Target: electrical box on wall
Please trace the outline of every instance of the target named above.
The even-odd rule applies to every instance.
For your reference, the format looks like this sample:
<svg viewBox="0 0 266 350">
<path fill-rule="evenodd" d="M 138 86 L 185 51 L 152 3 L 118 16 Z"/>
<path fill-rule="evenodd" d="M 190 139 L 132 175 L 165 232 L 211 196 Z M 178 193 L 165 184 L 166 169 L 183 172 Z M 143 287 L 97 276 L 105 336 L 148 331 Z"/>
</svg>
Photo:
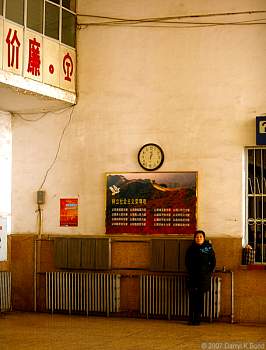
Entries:
<svg viewBox="0 0 266 350">
<path fill-rule="evenodd" d="M 37 193 L 37 204 L 44 204 L 45 202 L 45 191 L 41 190 L 38 190 Z"/>
<path fill-rule="evenodd" d="M 0 215 L 0 261 L 6 261 L 7 259 L 7 218 L 5 217 L 1 217 Z"/>
</svg>

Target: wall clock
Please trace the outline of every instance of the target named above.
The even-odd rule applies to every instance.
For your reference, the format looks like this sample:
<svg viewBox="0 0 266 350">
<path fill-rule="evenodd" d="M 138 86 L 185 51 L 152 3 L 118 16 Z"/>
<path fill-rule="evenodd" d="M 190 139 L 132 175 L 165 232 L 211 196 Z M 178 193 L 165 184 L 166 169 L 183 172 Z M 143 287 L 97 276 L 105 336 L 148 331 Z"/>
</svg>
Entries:
<svg viewBox="0 0 266 350">
<path fill-rule="evenodd" d="M 162 149 L 159 145 L 152 143 L 147 143 L 141 147 L 138 153 L 138 161 L 141 167 L 144 169 L 149 171 L 153 171 L 159 168 L 163 164 L 164 160 L 164 153 Z"/>
</svg>

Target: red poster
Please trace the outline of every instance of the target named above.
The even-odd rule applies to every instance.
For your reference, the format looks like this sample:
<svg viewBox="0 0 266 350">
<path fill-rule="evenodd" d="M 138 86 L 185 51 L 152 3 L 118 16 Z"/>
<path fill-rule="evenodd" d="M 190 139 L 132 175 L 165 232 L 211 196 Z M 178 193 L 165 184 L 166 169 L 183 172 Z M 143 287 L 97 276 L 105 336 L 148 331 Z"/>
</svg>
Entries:
<svg viewBox="0 0 266 350">
<path fill-rule="evenodd" d="M 60 226 L 78 226 L 78 198 L 62 198 L 64 199 L 60 199 Z"/>
<path fill-rule="evenodd" d="M 123 234 L 121 233 L 140 234 L 193 234 L 197 226 L 197 172 L 165 172 L 167 173 L 156 172 L 150 173 L 146 172 L 144 173 L 123 173 L 107 174 L 106 199 L 106 233 Z"/>
</svg>

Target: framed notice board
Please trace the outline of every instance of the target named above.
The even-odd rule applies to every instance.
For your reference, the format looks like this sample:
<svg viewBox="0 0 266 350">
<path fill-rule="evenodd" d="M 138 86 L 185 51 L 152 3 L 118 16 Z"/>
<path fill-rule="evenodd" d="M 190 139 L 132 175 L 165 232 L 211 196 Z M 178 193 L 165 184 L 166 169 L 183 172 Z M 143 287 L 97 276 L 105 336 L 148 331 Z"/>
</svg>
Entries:
<svg viewBox="0 0 266 350">
<path fill-rule="evenodd" d="M 106 175 L 106 234 L 120 234 L 124 233 L 131 234 L 193 234 L 197 226 L 197 172 L 158 172 L 154 173 L 140 172 L 135 172 L 131 173 L 110 173 Z"/>
</svg>

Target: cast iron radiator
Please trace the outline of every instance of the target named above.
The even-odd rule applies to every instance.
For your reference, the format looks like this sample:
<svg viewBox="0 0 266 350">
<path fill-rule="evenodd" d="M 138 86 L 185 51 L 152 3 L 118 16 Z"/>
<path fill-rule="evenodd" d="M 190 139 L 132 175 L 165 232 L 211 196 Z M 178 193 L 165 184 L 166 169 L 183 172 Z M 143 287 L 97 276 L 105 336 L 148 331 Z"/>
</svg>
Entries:
<svg viewBox="0 0 266 350">
<path fill-rule="evenodd" d="M 140 314 L 148 316 L 159 316 L 171 318 L 171 317 L 178 318 L 187 318 L 189 314 L 189 298 L 186 285 L 187 275 L 183 274 L 172 276 L 167 276 L 147 274 L 147 275 L 140 275 Z M 204 308 L 203 317 L 211 321 L 219 317 L 220 309 L 220 303 L 221 277 L 213 276 L 211 282 L 211 288 L 209 292 L 205 293 L 204 300 Z"/>
<path fill-rule="evenodd" d="M 46 309 L 51 312 L 62 312 L 87 314 L 91 313 L 106 313 L 108 317 L 110 313 L 118 312 L 120 307 L 120 275 L 112 273 L 77 272 L 46 272 Z"/>
<path fill-rule="evenodd" d="M 11 272 L 1 271 L 0 272 L 0 312 L 10 311 L 11 309 Z"/>
</svg>

